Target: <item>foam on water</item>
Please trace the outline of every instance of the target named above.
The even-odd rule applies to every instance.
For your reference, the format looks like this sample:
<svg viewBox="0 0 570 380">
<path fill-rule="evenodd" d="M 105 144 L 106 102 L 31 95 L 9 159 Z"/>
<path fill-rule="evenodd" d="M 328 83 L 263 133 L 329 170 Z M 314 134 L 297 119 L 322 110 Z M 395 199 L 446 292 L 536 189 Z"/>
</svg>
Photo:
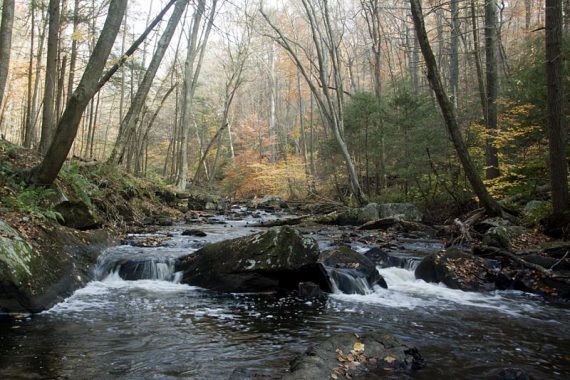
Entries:
<svg viewBox="0 0 570 380">
<path fill-rule="evenodd" d="M 436 308 L 442 310 L 454 309 L 461 306 L 491 309 L 510 315 L 517 316 L 538 310 L 538 306 L 518 303 L 504 297 L 505 292 L 491 292 L 487 293 L 467 292 L 449 288 L 442 284 L 429 283 L 415 278 L 413 271 L 402 268 L 390 267 L 392 268 L 378 268 L 379 273 L 383 276 L 388 285 L 388 290 L 375 285 L 372 293 L 363 295 L 336 293 L 331 296 L 335 299 L 345 301 L 380 305 L 389 307 L 409 309 L 424 308 Z"/>
<path fill-rule="evenodd" d="M 200 288 L 178 283 L 180 280 L 180 275 L 176 272 L 174 281 L 150 280 L 124 281 L 117 272 L 113 272 L 100 281 L 91 281 L 85 287 L 75 291 L 73 295 L 43 313 L 54 314 L 61 314 L 82 312 L 88 310 L 101 309 L 105 309 L 112 305 L 107 294 L 111 293 L 123 292 L 127 293 L 134 292 L 140 292 L 144 294 L 155 295 L 178 293 L 185 293 L 191 291 L 200 290 Z"/>
</svg>

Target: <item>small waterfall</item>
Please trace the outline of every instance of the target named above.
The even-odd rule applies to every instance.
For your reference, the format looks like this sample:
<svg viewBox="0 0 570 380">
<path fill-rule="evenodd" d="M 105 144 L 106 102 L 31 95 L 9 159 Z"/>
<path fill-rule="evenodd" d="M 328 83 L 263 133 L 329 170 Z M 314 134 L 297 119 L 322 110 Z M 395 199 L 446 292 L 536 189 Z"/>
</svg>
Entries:
<svg viewBox="0 0 570 380">
<path fill-rule="evenodd" d="M 371 288 L 367 280 L 362 273 L 352 269 L 338 268 L 326 268 L 332 285 L 333 293 L 356 294 L 366 295 L 374 292 Z"/>
<path fill-rule="evenodd" d="M 175 259 L 171 258 L 139 258 L 127 259 L 123 258 L 118 260 L 103 260 L 99 262 L 96 271 L 96 278 L 102 279 L 110 275 L 117 275 L 122 279 L 127 281 L 146 280 L 158 280 L 174 282 L 180 282 L 180 276 L 175 273 Z"/>
<path fill-rule="evenodd" d="M 405 261 L 404 266 L 403 268 L 410 271 L 415 272 L 415 270 L 419 265 L 422 260 L 422 258 L 421 258 L 412 257 L 406 260 Z"/>
</svg>

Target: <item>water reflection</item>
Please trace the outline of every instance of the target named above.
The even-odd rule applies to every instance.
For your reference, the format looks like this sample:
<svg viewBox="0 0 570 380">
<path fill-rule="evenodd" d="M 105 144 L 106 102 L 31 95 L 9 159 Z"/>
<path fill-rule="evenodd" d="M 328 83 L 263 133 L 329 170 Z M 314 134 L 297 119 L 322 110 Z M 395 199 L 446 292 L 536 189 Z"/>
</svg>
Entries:
<svg viewBox="0 0 570 380">
<path fill-rule="evenodd" d="M 570 374 L 570 331 L 566 327 L 570 321 L 568 309 L 547 304 L 534 297 L 517 293 L 466 293 L 415 280 L 412 273 L 402 268 L 381 269 L 389 285 L 389 290 L 377 288 L 370 294 L 360 296 L 338 294 L 322 300 L 308 300 L 270 295 L 225 295 L 171 282 L 152 280 L 124 281 L 117 274 L 89 284 L 63 303 L 43 314 L 18 320 L 0 318 L 0 378 L 123 378 L 128 379 L 159 378 L 227 379 L 238 367 L 243 374 L 259 373 L 273 377 L 283 373 L 292 357 L 304 351 L 309 344 L 317 342 L 338 331 L 386 331 L 419 348 L 429 366 L 413 375 L 417 379 L 452 378 L 487 378 L 500 367 L 520 367 L 537 378 L 568 378 Z M 145 249 L 143 254 L 174 257 L 188 251 L 188 242 L 175 227 L 171 232 L 174 236 L 167 247 Z M 208 226 L 209 240 L 222 239 L 224 235 L 246 234 L 251 231 L 243 224 L 234 226 Z M 136 250 L 125 246 L 109 252 L 110 256 L 120 258 Z M 421 250 L 421 243 L 408 242 L 415 252 Z"/>
</svg>

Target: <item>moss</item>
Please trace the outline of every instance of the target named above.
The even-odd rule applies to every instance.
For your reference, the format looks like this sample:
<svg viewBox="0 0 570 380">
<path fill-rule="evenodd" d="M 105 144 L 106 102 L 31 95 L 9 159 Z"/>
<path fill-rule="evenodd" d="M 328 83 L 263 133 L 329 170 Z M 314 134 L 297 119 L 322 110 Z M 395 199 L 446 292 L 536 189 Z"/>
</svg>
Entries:
<svg viewBox="0 0 570 380">
<path fill-rule="evenodd" d="M 3 278 L 12 278 L 14 283 L 20 285 L 26 281 L 32 274 L 31 267 L 31 263 L 34 258 L 34 253 L 32 247 L 12 228 L 4 222 L 0 220 L 0 252 L 0 272 Z"/>
</svg>

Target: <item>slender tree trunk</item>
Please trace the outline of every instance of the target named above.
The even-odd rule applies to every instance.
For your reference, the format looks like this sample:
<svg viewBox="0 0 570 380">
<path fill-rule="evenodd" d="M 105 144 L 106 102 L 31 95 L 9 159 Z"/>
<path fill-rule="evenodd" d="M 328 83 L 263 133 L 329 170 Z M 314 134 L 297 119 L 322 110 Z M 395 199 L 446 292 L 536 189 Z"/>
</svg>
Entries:
<svg viewBox="0 0 570 380">
<path fill-rule="evenodd" d="M 121 125 L 116 143 L 114 147 L 108 162 L 116 165 L 120 163 L 125 153 L 126 146 L 129 136 L 133 135 L 137 117 L 140 113 L 150 90 L 152 83 L 180 20 L 189 0 L 177 0 L 175 7 L 166 28 L 159 41 L 157 49 L 153 56 L 150 64 L 138 89 L 135 97 Z"/>
<path fill-rule="evenodd" d="M 49 5 L 49 21 L 47 51 L 47 58 L 46 63 L 42 121 L 40 145 L 40 152 L 45 155 L 52 141 L 55 130 L 55 101 L 57 82 L 57 71 L 58 67 L 57 62 L 59 27 L 60 29 L 60 0 L 50 0 Z"/>
<path fill-rule="evenodd" d="M 563 56 L 561 47 L 562 43 L 562 5 L 560 0 L 546 0 L 545 22 L 546 30 L 546 61 L 547 97 L 550 170 L 551 179 L 553 212 L 558 213 L 569 211 L 568 170 L 566 148 L 567 135 L 565 129 L 565 116 L 563 106 L 564 102 L 563 83 Z"/>
<path fill-rule="evenodd" d="M 185 88 L 184 92 L 182 110 L 180 130 L 180 149 L 178 163 L 177 187 L 181 190 L 185 190 L 188 176 L 188 145 L 190 117 L 192 117 L 193 112 L 193 99 L 201 69 L 206 46 L 217 10 L 216 11 L 217 0 L 213 0 L 211 4 L 210 11 L 207 23 L 203 28 L 201 39 L 199 36 L 202 20 L 206 8 L 205 0 L 198 0 L 197 8 L 194 13 L 192 29 L 191 33 L 189 37 L 188 50 L 185 66 Z"/>
<path fill-rule="evenodd" d="M 80 0 L 74 0 L 73 23 L 72 41 L 71 48 L 70 61 L 68 81 L 67 92 L 67 97 L 66 102 L 69 101 L 73 91 L 74 86 L 75 74 L 76 65 L 78 52 L 79 14 Z"/>
<path fill-rule="evenodd" d="M 435 57 L 430 45 L 424 23 L 420 0 L 410 0 L 413 21 L 416 29 L 417 36 L 426 65 L 428 77 L 432 88 L 436 96 L 450 136 L 466 175 L 476 195 L 488 214 L 495 215 L 502 215 L 502 209 L 495 200 L 491 197 L 476 170 L 460 132 L 454 109 L 446 93 L 440 76 Z"/>
<path fill-rule="evenodd" d="M 450 50 L 450 61 L 449 65 L 450 85 L 450 90 L 452 103 L 456 109 L 458 105 L 459 68 L 459 38 L 460 30 L 458 0 L 451 0 L 450 4 L 451 14 L 451 27 Z"/>
<path fill-rule="evenodd" d="M 473 40 L 473 51 L 475 62 L 477 79 L 478 85 L 481 104 L 482 115 L 485 121 L 487 117 L 487 98 L 486 93 L 485 82 L 483 76 L 483 72 L 480 55 L 479 50 L 480 52 L 479 37 L 477 20 L 476 11 L 475 0 L 470 0 L 470 12 L 472 28 Z"/>
<path fill-rule="evenodd" d="M 41 163 L 32 171 L 31 182 L 35 184 L 50 185 L 54 182 L 71 148 L 76 135 L 79 124 L 86 107 L 99 88 L 98 83 L 119 30 L 126 8 L 127 0 L 111 0 L 106 21 L 80 81 L 68 103 L 56 130 L 54 137 Z"/>
<path fill-rule="evenodd" d="M 41 58 L 43 53 L 44 39 L 47 26 L 47 19 L 43 17 L 43 22 L 41 28 L 38 28 L 40 32 L 39 39 L 39 44 L 37 52 L 34 51 L 34 35 L 35 13 L 36 7 L 33 2 L 31 5 L 31 40 L 29 68 L 30 71 L 28 75 L 28 102 L 26 116 L 26 127 L 23 147 L 30 148 L 36 143 L 36 128 L 37 106 L 37 101 L 39 90 L 41 66 Z M 35 59 L 35 70 L 33 70 L 34 62 L 34 53 L 36 53 Z M 33 81 L 33 91 L 32 88 L 32 79 Z"/>
<path fill-rule="evenodd" d="M 486 67 L 487 112 L 486 119 L 486 124 L 487 134 L 491 137 L 487 138 L 485 149 L 486 165 L 486 179 L 493 179 L 500 176 L 498 154 L 498 152 L 494 142 L 497 131 L 497 102 L 498 84 L 497 61 L 497 6 L 494 0 L 485 0 L 485 35 Z"/>
<path fill-rule="evenodd" d="M 15 0 L 4 0 L 2 10 L 2 18 L 0 26 L 0 106 L 2 105 L 4 98 L 4 94 L 7 82 L 10 60 L 10 56 L 12 40 L 12 34 L 15 6 Z"/>
</svg>

